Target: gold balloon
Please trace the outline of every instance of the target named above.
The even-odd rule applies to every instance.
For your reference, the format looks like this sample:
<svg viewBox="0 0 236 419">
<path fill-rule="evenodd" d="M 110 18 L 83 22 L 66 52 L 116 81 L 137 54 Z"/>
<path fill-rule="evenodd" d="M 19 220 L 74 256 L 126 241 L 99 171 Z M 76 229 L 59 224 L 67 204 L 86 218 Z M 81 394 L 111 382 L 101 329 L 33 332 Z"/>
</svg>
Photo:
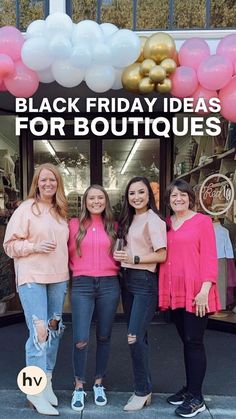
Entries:
<svg viewBox="0 0 236 419">
<path fill-rule="evenodd" d="M 141 74 L 145 76 L 148 76 L 150 71 L 152 68 L 152 67 L 156 66 L 156 64 L 154 60 L 150 59 L 146 59 L 141 63 L 140 70 Z"/>
<path fill-rule="evenodd" d="M 139 85 L 139 92 L 142 93 L 150 93 L 154 91 L 155 89 L 155 83 L 148 77 L 144 77 L 140 80 Z"/>
<path fill-rule="evenodd" d="M 153 34 L 151 37 L 149 37 L 145 44 L 144 49 L 144 58 L 150 58 L 156 61 L 157 65 L 158 64 L 163 60 L 166 58 L 172 58 L 174 55 L 176 50 L 175 45 L 173 38 L 169 35 L 165 33 L 160 32 L 160 33 Z"/>
<path fill-rule="evenodd" d="M 137 60 L 135 61 L 137 62 L 141 62 L 139 63 L 143 62 L 144 58 L 143 54 L 144 46 L 148 38 L 144 36 L 140 36 L 139 38 L 141 42 L 140 49 L 140 54 Z"/>
<path fill-rule="evenodd" d="M 167 58 L 163 60 L 160 65 L 165 69 L 167 75 L 168 75 L 172 74 L 175 70 L 177 66 L 176 62 L 173 60 L 175 59 Z"/>
<path fill-rule="evenodd" d="M 139 91 L 139 83 L 142 78 L 141 74 L 140 73 L 140 65 L 139 63 L 135 63 L 125 68 L 125 69 L 122 74 L 122 81 L 123 87 L 129 91 L 138 93 Z"/>
<path fill-rule="evenodd" d="M 150 79 L 154 82 L 157 83 L 162 82 L 166 77 L 166 73 L 165 69 L 161 66 L 160 65 L 156 65 L 150 70 L 149 75 Z"/>
<path fill-rule="evenodd" d="M 168 78 L 167 78 L 161 83 L 157 84 L 156 89 L 159 93 L 168 93 L 170 92 L 172 87 L 172 83 L 170 79 Z"/>
</svg>

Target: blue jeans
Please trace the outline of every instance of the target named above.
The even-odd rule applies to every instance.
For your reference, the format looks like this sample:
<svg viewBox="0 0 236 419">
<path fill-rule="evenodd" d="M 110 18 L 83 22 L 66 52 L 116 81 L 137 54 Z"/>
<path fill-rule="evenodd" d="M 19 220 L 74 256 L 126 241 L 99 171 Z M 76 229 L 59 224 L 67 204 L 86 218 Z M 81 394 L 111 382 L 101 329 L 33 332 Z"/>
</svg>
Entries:
<svg viewBox="0 0 236 419">
<path fill-rule="evenodd" d="M 29 283 L 19 286 L 18 290 L 21 303 L 23 308 L 26 321 L 29 332 L 29 337 L 25 345 L 26 355 L 26 366 L 37 366 L 41 368 L 46 372 L 51 372 L 54 368 L 58 351 L 59 341 L 64 329 L 64 325 L 62 323 L 62 313 L 67 287 L 68 281 L 49 284 Z"/>
<path fill-rule="evenodd" d="M 122 268 L 122 300 L 125 313 L 127 317 L 128 327 L 128 333 L 136 337 L 136 339 L 134 343 L 129 344 L 132 362 L 134 377 L 134 390 L 136 395 L 140 396 L 144 396 L 148 394 L 152 391 L 152 386 L 149 368 L 148 353 L 148 348 L 147 329 L 155 313 L 157 305 L 157 274 L 146 270 L 125 268 Z"/>
<path fill-rule="evenodd" d="M 72 309 L 73 346 L 73 357 L 74 375 L 79 381 L 86 382 L 85 377 L 90 329 L 93 314 L 95 309 L 95 312 L 97 321 L 96 326 L 97 345 L 96 356 L 96 364 L 95 379 L 104 377 L 106 371 L 110 349 L 110 339 L 113 322 L 120 296 L 120 291 L 119 282 L 117 276 L 99 277 L 80 276 L 72 278 L 72 291 L 71 295 Z"/>
</svg>

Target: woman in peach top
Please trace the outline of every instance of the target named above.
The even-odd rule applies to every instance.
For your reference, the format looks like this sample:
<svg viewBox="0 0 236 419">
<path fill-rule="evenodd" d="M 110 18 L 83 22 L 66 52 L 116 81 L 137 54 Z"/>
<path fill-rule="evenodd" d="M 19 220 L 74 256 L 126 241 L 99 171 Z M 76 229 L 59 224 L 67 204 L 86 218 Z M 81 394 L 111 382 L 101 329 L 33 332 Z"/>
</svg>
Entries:
<svg viewBox="0 0 236 419">
<path fill-rule="evenodd" d="M 54 165 L 46 163 L 38 167 L 35 172 L 28 197 L 14 212 L 7 226 L 4 242 L 4 249 L 8 256 L 14 259 L 16 279 L 16 284 L 29 331 L 29 337 L 26 344 L 26 365 L 40 367 L 47 375 L 47 388 L 38 395 L 27 395 L 27 399 L 39 413 L 50 415 L 59 415 L 58 411 L 54 408 L 58 403 L 57 398 L 52 389 L 51 379 L 56 360 L 60 336 L 62 335 L 64 327 L 62 323 L 62 311 L 69 277 L 68 268 L 68 255 L 67 244 L 69 233 L 67 223 L 67 204 L 61 176 L 58 170 Z"/>
<path fill-rule="evenodd" d="M 135 380 L 134 389 L 134 394 L 123 408 L 127 411 L 133 411 L 142 409 L 144 405 L 150 404 L 151 398 L 152 387 L 148 362 L 148 350 L 147 329 L 155 313 L 157 301 L 157 276 L 156 269 L 157 263 L 163 262 L 166 257 L 166 224 L 161 218 L 156 206 L 154 196 L 148 180 L 144 177 L 136 177 L 131 179 L 126 188 L 123 207 L 121 212 L 118 235 L 124 242 L 124 249 L 115 251 L 114 256 L 115 260 L 120 261 L 122 268 L 122 298 L 124 310 L 127 316 L 128 322 L 128 342 L 130 349 Z"/>
</svg>

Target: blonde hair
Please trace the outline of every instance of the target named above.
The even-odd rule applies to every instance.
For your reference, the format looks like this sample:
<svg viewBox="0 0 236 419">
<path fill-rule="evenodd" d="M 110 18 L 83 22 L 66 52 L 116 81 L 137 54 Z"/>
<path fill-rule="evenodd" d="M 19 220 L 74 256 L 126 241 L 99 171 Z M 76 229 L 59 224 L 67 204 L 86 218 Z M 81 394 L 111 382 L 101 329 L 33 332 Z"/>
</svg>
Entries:
<svg viewBox="0 0 236 419">
<path fill-rule="evenodd" d="M 51 171 L 54 175 L 57 181 L 57 189 L 55 194 L 52 199 L 53 207 L 53 211 L 57 219 L 60 217 L 66 220 L 67 216 L 67 212 L 68 208 L 67 200 L 65 195 L 63 181 L 60 173 L 57 167 L 50 163 L 44 163 L 37 167 L 34 174 L 29 192 L 28 199 L 33 199 L 34 201 L 32 205 L 32 212 L 33 210 L 33 206 L 35 205 L 37 209 L 39 216 L 40 210 L 38 204 L 40 200 L 39 188 L 38 187 L 38 182 L 41 171 L 44 169 Z"/>
<path fill-rule="evenodd" d="M 76 239 L 76 246 L 78 255 L 81 256 L 81 243 L 85 236 L 87 232 L 87 230 L 91 223 L 91 215 L 87 208 L 86 203 L 87 198 L 88 194 L 91 189 L 96 189 L 101 191 L 105 196 L 106 205 L 104 210 L 101 215 L 105 231 L 110 239 L 111 245 L 109 251 L 112 252 L 116 239 L 117 235 L 115 229 L 114 220 L 111 208 L 109 197 L 105 189 L 101 185 L 94 184 L 87 188 L 83 196 L 82 203 L 81 212 L 79 218 L 79 226 L 78 233 Z"/>
</svg>

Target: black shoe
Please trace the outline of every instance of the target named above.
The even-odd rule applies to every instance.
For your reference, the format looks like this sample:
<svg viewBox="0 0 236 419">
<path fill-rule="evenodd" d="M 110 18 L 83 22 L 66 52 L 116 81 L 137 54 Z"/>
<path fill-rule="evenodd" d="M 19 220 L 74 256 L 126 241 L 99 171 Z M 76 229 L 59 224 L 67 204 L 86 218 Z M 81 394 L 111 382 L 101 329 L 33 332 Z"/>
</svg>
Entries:
<svg viewBox="0 0 236 419">
<path fill-rule="evenodd" d="M 187 418 L 189 418 L 193 417 L 199 413 L 204 411 L 206 408 L 205 403 L 203 398 L 199 399 L 191 395 L 189 395 L 182 404 L 175 411 L 176 415 Z"/>
<path fill-rule="evenodd" d="M 166 399 L 168 403 L 172 404 L 173 405 L 181 405 L 187 397 L 189 394 L 186 387 L 184 387 L 176 393 L 170 396 Z"/>
</svg>

